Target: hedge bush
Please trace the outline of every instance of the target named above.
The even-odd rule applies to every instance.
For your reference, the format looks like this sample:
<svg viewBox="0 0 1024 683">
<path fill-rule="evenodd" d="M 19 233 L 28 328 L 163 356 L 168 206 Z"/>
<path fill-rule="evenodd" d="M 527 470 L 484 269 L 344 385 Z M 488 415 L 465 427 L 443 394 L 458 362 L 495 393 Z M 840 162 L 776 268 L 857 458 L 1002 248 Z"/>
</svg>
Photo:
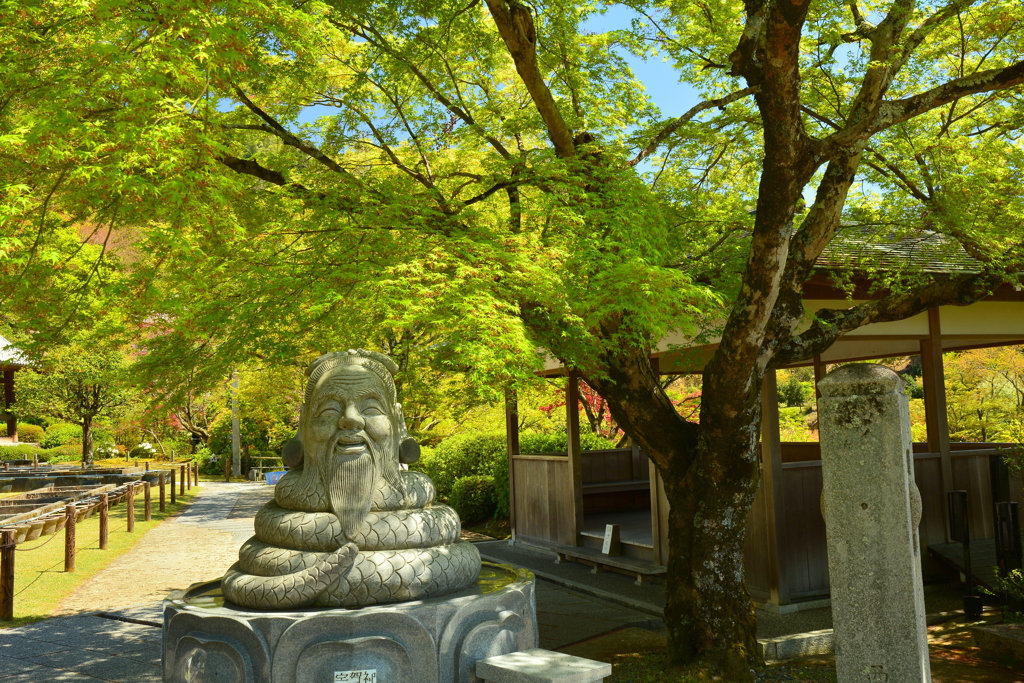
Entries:
<svg viewBox="0 0 1024 683">
<path fill-rule="evenodd" d="M 31 460 L 34 456 L 38 456 L 40 462 L 56 463 L 80 460 L 81 456 L 81 444 L 73 444 L 47 449 L 29 445 L 20 444 L 18 445 L 0 445 L 0 460 Z"/>
<path fill-rule="evenodd" d="M 82 456 L 82 448 L 81 444 L 66 444 L 68 445 L 59 446 L 46 450 L 46 458 L 48 463 L 60 463 L 74 461 L 80 461 Z"/>
<path fill-rule="evenodd" d="M 38 443 L 42 438 L 45 432 L 44 428 L 34 424 L 18 422 L 17 426 L 18 434 L 18 438 L 20 442 Z M 6 422 L 0 422 L 0 436 L 8 436 Z"/>
<path fill-rule="evenodd" d="M 0 445 L 0 460 L 9 460 L 32 459 L 33 455 L 39 455 L 41 459 L 46 451 L 36 446 L 22 444 L 17 445 Z"/>
<path fill-rule="evenodd" d="M 460 477 L 454 483 L 450 503 L 459 515 L 463 522 L 473 523 L 486 521 L 494 516 L 496 508 L 496 499 L 495 480 L 493 476 L 485 475 L 477 475 L 466 477 Z"/>
<path fill-rule="evenodd" d="M 56 423 L 48 428 L 39 443 L 42 448 L 48 449 L 66 445 L 77 442 L 81 444 L 82 438 L 82 428 L 78 425 L 67 423 Z"/>
<path fill-rule="evenodd" d="M 420 460 L 410 468 L 428 474 L 434 482 L 439 500 L 450 503 L 456 479 L 467 476 L 486 475 L 493 477 L 496 495 L 496 518 L 505 520 L 509 515 L 509 485 L 506 438 L 504 433 L 466 433 L 452 436 L 442 441 L 433 449 L 424 449 Z M 520 451 L 525 454 L 566 452 L 567 448 L 567 434 L 524 433 L 520 435 Z M 597 450 L 615 447 L 613 442 L 588 432 L 581 435 L 581 445 L 584 450 Z"/>
</svg>

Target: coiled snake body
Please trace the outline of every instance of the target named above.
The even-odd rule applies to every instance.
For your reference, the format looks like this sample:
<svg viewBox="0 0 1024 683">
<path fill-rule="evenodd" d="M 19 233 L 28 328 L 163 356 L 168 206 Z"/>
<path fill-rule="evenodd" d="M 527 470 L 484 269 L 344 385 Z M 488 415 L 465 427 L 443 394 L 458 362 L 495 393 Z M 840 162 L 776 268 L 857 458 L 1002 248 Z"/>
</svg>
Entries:
<svg viewBox="0 0 1024 683">
<path fill-rule="evenodd" d="M 239 561 L 228 570 L 221 585 L 226 599 L 243 607 L 287 609 L 315 605 L 329 607 L 352 607 L 412 600 L 463 590 L 475 581 L 480 569 L 480 555 L 472 544 L 459 540 L 461 527 L 458 516 L 449 506 L 433 503 L 435 491 L 431 480 L 419 472 L 401 471 L 403 490 L 378 486 L 369 512 L 353 537 L 347 539 L 336 516 L 328 510 L 327 498 L 318 499 L 297 495 L 300 471 L 292 471 L 283 477 L 275 489 L 275 500 L 267 503 L 256 515 L 254 536 L 240 548 Z"/>
</svg>

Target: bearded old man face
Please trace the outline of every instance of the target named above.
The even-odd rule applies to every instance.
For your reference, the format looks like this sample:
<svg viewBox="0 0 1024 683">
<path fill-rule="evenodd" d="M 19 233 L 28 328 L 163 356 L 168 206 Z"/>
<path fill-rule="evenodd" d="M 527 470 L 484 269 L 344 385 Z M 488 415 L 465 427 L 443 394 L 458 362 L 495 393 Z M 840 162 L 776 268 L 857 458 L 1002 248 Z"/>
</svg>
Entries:
<svg viewBox="0 0 1024 683">
<path fill-rule="evenodd" d="M 325 376 L 318 385 L 311 408 L 310 432 L 306 436 L 311 446 L 319 451 L 321 446 L 327 446 L 325 453 L 329 459 L 346 462 L 372 456 L 371 449 L 383 455 L 394 448 L 393 423 L 387 392 L 380 377 L 363 365 L 342 365 Z"/>
<path fill-rule="evenodd" d="M 329 371 L 318 381 L 309 402 L 303 438 L 308 458 L 318 470 L 327 490 L 332 511 L 337 515 L 346 534 L 352 537 L 371 507 L 375 487 L 398 483 L 398 464 L 394 400 L 381 377 L 370 368 L 360 363 L 343 363 Z"/>
</svg>

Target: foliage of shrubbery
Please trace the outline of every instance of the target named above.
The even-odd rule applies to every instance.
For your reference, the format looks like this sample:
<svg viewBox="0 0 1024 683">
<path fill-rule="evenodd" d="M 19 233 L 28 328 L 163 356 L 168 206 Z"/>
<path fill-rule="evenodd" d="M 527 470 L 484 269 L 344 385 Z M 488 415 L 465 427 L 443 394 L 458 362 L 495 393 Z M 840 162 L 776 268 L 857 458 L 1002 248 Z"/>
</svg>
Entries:
<svg viewBox="0 0 1024 683">
<path fill-rule="evenodd" d="M 204 446 L 198 449 L 197 453 L 190 456 L 191 460 L 199 464 L 199 470 L 200 474 L 210 475 L 214 476 L 223 474 L 223 467 L 224 465 L 222 457 L 211 452 L 208 447 Z"/>
<path fill-rule="evenodd" d="M 47 449 L 70 444 L 82 442 L 82 427 L 78 425 L 67 423 L 57 423 L 50 426 L 40 440 L 40 446 Z"/>
<path fill-rule="evenodd" d="M 38 455 L 41 459 L 46 451 L 38 447 L 23 444 L 17 445 L 0 445 L 0 460 L 7 460 L 32 459 L 33 455 Z"/>
<path fill-rule="evenodd" d="M 134 458 L 140 458 L 145 459 L 156 458 L 158 453 L 157 449 L 151 444 L 147 442 L 142 442 L 130 450 L 129 457 Z"/>
<path fill-rule="evenodd" d="M 41 440 L 45 431 L 43 427 L 34 424 L 18 422 L 17 427 L 19 441 L 23 442 L 36 443 Z M 6 422 L 0 422 L 0 436 L 8 436 Z"/>
<path fill-rule="evenodd" d="M 454 483 L 450 500 L 452 506 L 459 515 L 462 521 L 471 523 L 485 521 L 494 516 L 496 508 L 495 478 L 486 474 L 466 477 L 460 477 Z"/>
<path fill-rule="evenodd" d="M 34 456 L 38 456 L 40 462 L 58 463 L 79 460 L 81 455 L 81 446 L 74 444 L 47 449 L 29 445 L 22 444 L 18 445 L 0 445 L 0 460 L 32 460 Z"/>
<path fill-rule="evenodd" d="M 101 460 L 118 458 L 124 455 L 117 446 L 112 444 L 97 446 L 94 449 L 94 459 Z"/>
<path fill-rule="evenodd" d="M 493 477 L 496 495 L 496 518 L 503 519 L 509 517 L 509 488 L 506 438 L 503 433 L 467 433 L 452 436 L 442 441 L 433 449 L 424 449 L 420 460 L 410 468 L 428 474 L 434 482 L 439 499 L 444 502 L 450 502 L 456 480 L 462 477 L 478 475 L 488 475 Z M 567 448 L 567 434 L 524 433 L 520 435 L 520 451 L 525 454 L 566 452 Z M 595 450 L 613 448 L 614 443 L 588 432 L 581 435 L 581 445 L 584 450 Z"/>
<path fill-rule="evenodd" d="M 80 444 L 66 444 L 68 445 L 58 446 L 47 450 L 46 460 L 51 464 L 75 461 L 81 461 L 82 452 Z"/>
</svg>

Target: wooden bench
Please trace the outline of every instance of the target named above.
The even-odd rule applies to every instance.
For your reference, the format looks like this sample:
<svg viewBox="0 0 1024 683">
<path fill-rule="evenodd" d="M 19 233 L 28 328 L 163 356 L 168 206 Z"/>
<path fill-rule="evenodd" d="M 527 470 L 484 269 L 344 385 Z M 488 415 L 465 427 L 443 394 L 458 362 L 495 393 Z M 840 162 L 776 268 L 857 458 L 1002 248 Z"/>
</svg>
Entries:
<svg viewBox="0 0 1024 683">
<path fill-rule="evenodd" d="M 627 557 L 606 555 L 595 549 L 584 547 L 575 547 L 559 545 L 550 547 L 556 555 L 556 565 L 566 561 L 575 561 L 592 567 L 593 573 L 598 573 L 608 568 L 636 577 L 636 585 L 642 585 L 644 581 L 649 581 L 653 578 L 663 576 L 667 570 L 665 566 L 656 564 L 645 560 Z"/>
</svg>

